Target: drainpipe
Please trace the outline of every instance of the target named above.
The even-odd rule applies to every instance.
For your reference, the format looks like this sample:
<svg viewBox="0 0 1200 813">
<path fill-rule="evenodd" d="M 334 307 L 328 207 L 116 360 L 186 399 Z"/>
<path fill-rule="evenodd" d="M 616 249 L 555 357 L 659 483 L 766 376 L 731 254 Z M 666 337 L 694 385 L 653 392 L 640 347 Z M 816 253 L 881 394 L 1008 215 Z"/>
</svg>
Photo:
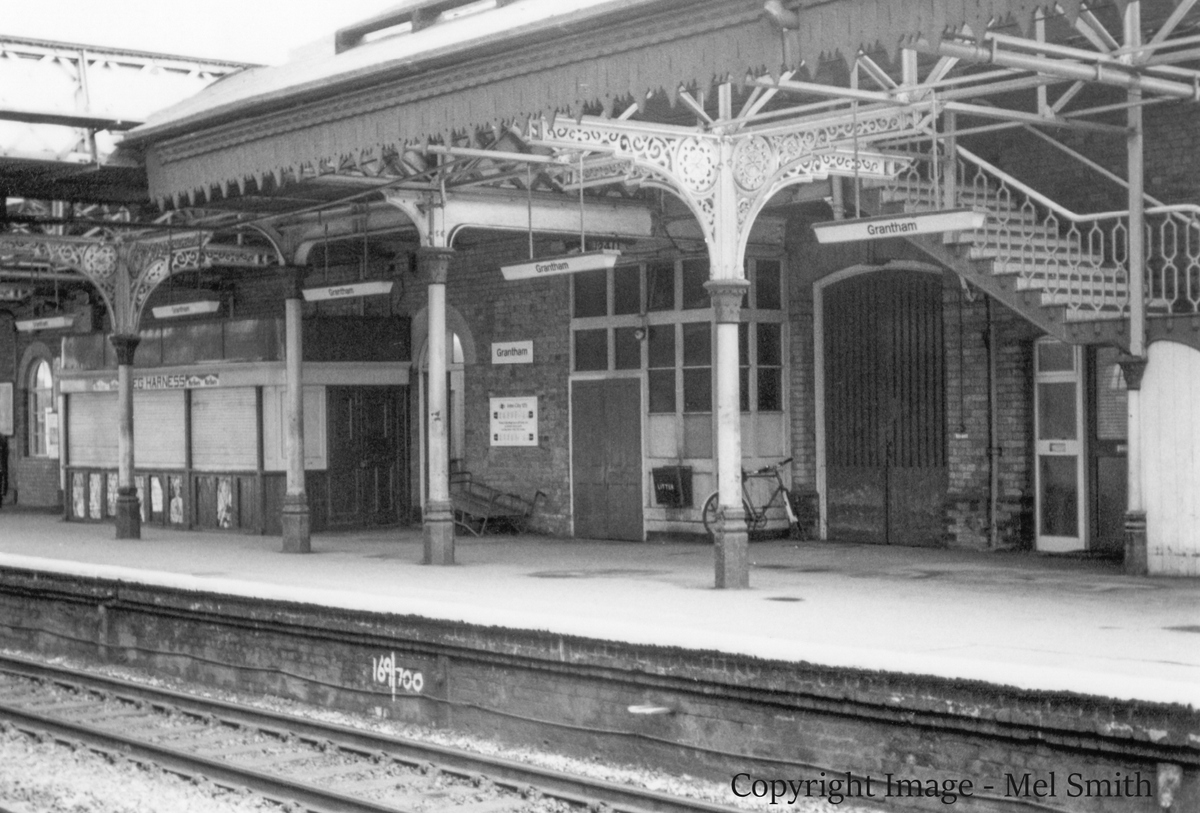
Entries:
<svg viewBox="0 0 1200 813">
<path fill-rule="evenodd" d="M 999 528 L 998 517 L 1000 490 L 999 460 L 1002 450 L 999 444 L 998 387 L 998 360 L 997 343 L 998 333 L 997 326 L 993 319 L 991 296 L 986 296 L 985 300 L 987 329 L 985 343 L 987 355 L 988 387 L 988 440 L 989 486 L 989 548 L 995 551 L 999 546 Z"/>
</svg>

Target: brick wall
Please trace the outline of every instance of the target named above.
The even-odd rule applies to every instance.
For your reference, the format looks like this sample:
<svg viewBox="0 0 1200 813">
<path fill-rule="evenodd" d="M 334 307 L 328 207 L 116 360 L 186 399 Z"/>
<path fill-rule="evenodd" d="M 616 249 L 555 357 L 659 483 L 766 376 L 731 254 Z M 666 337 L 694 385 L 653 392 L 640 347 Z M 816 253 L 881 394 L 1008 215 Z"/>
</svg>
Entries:
<svg viewBox="0 0 1200 813">
<path fill-rule="evenodd" d="M 566 276 L 506 283 L 499 270 L 503 263 L 523 261 L 528 257 L 528 245 L 522 240 L 490 243 L 458 252 L 447 285 L 447 303 L 461 313 L 471 330 L 477 353 L 475 363 L 465 367 L 466 400 L 464 466 L 477 480 L 529 498 L 540 489 L 548 495 L 536 512 L 534 527 L 547 533 L 568 534 L 571 514 L 569 454 L 569 343 L 570 319 L 569 282 Z M 539 437 L 537 447 L 493 447 L 490 443 L 490 397 L 538 396 Z M 490 355 L 492 342 L 533 340 L 533 364 L 492 365 Z"/>
<path fill-rule="evenodd" d="M 1032 543 L 1032 339 L 1037 332 L 1021 317 L 995 301 L 989 305 L 981 292 L 968 302 L 955 275 L 944 274 L 943 314 L 946 393 L 948 486 L 945 500 L 946 524 L 945 545 L 980 549 L 989 545 L 990 507 L 988 318 L 996 324 L 997 434 L 993 442 L 1000 481 L 996 519 L 1000 546 L 1029 547 Z M 791 420 L 795 482 L 799 487 L 816 485 L 813 319 L 812 284 L 823 276 L 857 265 L 882 265 L 889 261 L 929 261 L 904 241 L 889 240 L 824 246 L 817 244 L 806 221 L 797 216 L 788 224 L 788 245 L 790 273 Z"/>
</svg>

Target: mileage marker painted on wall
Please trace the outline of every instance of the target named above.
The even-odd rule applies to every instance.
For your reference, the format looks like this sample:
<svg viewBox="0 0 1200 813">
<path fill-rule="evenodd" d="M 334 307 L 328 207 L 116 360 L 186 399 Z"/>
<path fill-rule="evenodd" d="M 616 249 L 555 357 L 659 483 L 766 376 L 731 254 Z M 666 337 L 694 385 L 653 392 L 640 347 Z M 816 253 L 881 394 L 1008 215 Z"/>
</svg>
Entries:
<svg viewBox="0 0 1200 813">
<path fill-rule="evenodd" d="M 975 230 L 983 227 L 987 215 L 970 209 L 955 209 L 927 213 L 891 215 L 817 223 L 812 226 L 819 243 L 832 243 L 911 236 L 919 234 Z"/>
</svg>

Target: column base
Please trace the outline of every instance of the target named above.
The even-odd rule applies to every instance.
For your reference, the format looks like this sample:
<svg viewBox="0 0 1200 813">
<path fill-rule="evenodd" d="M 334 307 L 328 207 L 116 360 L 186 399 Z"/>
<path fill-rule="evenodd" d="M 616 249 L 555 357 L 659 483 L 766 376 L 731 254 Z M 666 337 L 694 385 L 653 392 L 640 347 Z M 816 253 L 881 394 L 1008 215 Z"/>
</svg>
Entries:
<svg viewBox="0 0 1200 813">
<path fill-rule="evenodd" d="M 452 504 L 448 502 L 429 502 L 424 513 L 424 551 L 423 564 L 432 565 L 455 565 L 454 546 L 454 528 Z"/>
<path fill-rule="evenodd" d="M 140 504 L 135 487 L 119 487 L 116 502 L 115 526 L 117 539 L 141 539 L 141 517 Z"/>
<path fill-rule="evenodd" d="M 1124 532 L 1125 549 L 1124 554 L 1124 569 L 1127 574 L 1134 575 L 1148 575 L 1147 525 L 1145 512 L 1130 512 L 1125 515 Z"/>
<path fill-rule="evenodd" d="M 730 509 L 718 523 L 718 528 L 714 535 L 715 549 L 715 588 L 720 589 L 747 589 L 749 585 L 748 534 L 742 510 L 738 509 Z"/>
<path fill-rule="evenodd" d="M 306 494 L 285 494 L 281 514 L 282 536 L 282 553 L 311 553 L 311 542 L 310 515 Z"/>
</svg>

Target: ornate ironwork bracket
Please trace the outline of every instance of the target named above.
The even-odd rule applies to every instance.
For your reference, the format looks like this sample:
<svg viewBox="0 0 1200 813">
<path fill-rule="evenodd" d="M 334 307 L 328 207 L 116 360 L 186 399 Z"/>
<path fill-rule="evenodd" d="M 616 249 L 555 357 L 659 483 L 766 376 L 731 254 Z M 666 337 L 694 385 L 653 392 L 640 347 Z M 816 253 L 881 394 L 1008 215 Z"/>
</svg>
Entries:
<svg viewBox="0 0 1200 813">
<path fill-rule="evenodd" d="M 871 140 L 921 131 L 924 113 L 916 109 L 897 108 L 867 113 L 855 120 L 826 123 L 799 123 L 792 129 L 761 134 L 752 131 L 706 132 L 699 129 L 595 118 L 542 120 L 531 123 L 530 143 L 558 150 L 600 154 L 608 159 L 597 165 L 584 163 L 574 170 L 564 161 L 568 185 L 597 185 L 606 175 L 613 181 L 662 187 L 679 197 L 695 215 L 713 254 L 722 254 L 739 268 L 754 219 L 770 199 L 786 187 L 839 175 L 875 180 L 889 180 L 909 164 L 906 156 L 871 150 L 866 146 Z M 716 248 L 732 239 L 736 257 Z"/>
<path fill-rule="evenodd" d="M 112 318 L 112 329 L 115 334 L 136 334 L 143 309 L 154 289 L 171 276 L 182 272 L 220 266 L 263 268 L 277 264 L 275 253 L 233 246 L 214 246 L 209 244 L 210 234 L 193 233 L 180 244 L 172 244 L 164 239 L 128 241 L 30 234 L 0 234 L 0 256 L 8 256 L 18 261 L 45 265 L 54 269 L 67 269 L 77 272 L 95 286 Z"/>
</svg>

